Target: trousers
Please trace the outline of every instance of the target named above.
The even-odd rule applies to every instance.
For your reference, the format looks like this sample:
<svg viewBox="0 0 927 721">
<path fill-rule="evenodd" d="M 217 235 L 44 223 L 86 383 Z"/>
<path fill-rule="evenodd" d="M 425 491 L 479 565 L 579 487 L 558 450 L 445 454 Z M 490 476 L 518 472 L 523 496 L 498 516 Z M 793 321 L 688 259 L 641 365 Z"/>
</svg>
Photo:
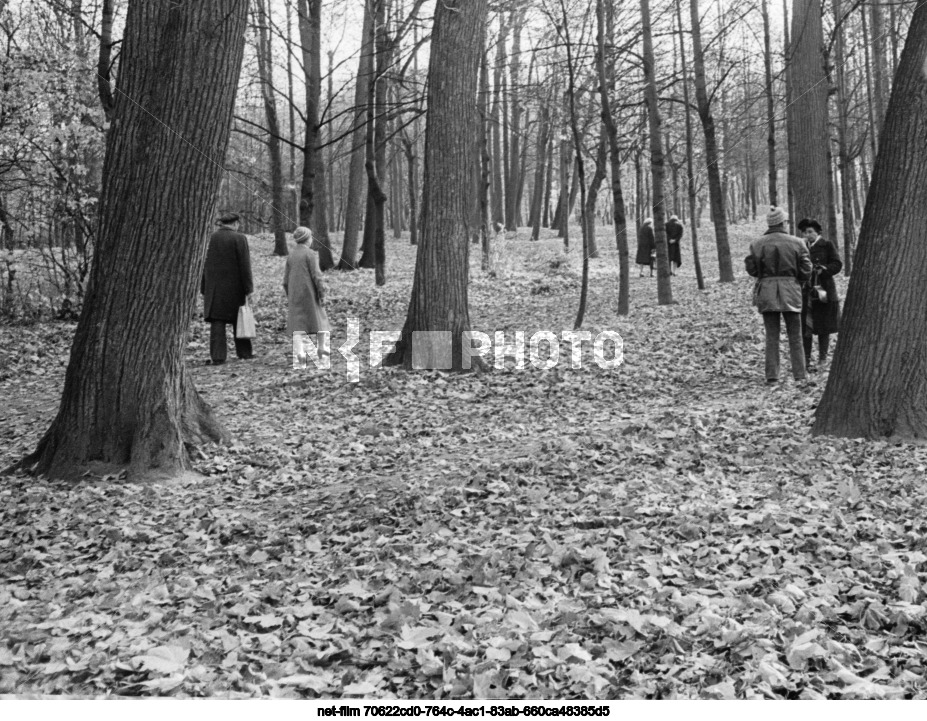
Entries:
<svg viewBox="0 0 927 721">
<path fill-rule="evenodd" d="M 210 357 L 213 362 L 224 362 L 227 357 L 227 338 L 226 327 L 228 323 L 221 321 L 210 321 Z M 253 357 L 252 343 L 250 339 L 238 339 L 236 325 L 233 321 L 232 325 L 237 358 L 248 359 Z"/>
<path fill-rule="evenodd" d="M 804 380 L 806 376 L 805 358 L 802 337 L 800 312 L 763 312 L 765 331 L 765 369 L 767 381 L 779 379 L 780 363 L 780 352 L 779 348 L 781 329 L 781 315 L 785 320 L 792 374 L 795 380 Z"/>
</svg>

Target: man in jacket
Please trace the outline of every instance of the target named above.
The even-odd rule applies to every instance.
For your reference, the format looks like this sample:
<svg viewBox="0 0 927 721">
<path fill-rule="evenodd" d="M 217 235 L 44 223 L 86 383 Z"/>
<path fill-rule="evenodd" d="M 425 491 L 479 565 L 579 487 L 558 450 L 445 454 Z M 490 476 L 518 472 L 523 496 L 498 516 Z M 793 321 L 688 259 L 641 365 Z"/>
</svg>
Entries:
<svg viewBox="0 0 927 721">
<path fill-rule="evenodd" d="M 767 215 L 768 231 L 750 246 L 750 254 L 744 259 L 748 274 L 757 278 L 754 294 L 754 303 L 763 316 L 765 329 L 765 368 L 767 385 L 777 384 L 779 379 L 779 341 L 781 325 L 780 314 L 785 320 L 793 376 L 796 381 L 804 381 L 806 374 L 800 316 L 802 305 L 802 283 L 810 278 L 812 266 L 808 250 L 804 241 L 785 232 L 786 213 L 780 208 L 773 206 Z"/>
<path fill-rule="evenodd" d="M 239 309 L 253 292 L 253 284 L 248 243 L 244 234 L 238 232 L 239 216 L 231 212 L 219 217 L 217 224 L 219 228 L 210 237 L 201 285 L 204 302 L 204 318 L 210 325 L 210 362 L 214 365 L 224 364 L 227 356 L 227 343 L 226 324 L 232 324 L 235 338 L 236 355 L 243 360 L 253 358 L 251 339 L 238 339 L 236 325 Z"/>
</svg>

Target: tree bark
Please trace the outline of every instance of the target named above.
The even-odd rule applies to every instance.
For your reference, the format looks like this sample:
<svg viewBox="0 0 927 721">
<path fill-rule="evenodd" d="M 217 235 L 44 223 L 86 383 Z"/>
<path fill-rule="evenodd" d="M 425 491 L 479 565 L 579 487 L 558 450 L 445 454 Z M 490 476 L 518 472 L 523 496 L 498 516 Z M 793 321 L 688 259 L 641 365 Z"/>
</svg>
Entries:
<svg viewBox="0 0 927 721">
<path fill-rule="evenodd" d="M 927 266 L 927 245 L 921 240 L 927 219 L 927 117 L 923 112 L 927 99 L 923 68 L 927 50 L 927 6 L 919 5 L 914 11 L 889 103 L 859 239 L 855 271 L 849 285 L 840 337 L 828 383 L 816 413 L 813 434 L 924 442 L 927 434 L 927 306 L 922 301 L 923 268 Z"/>
<path fill-rule="evenodd" d="M 788 70 L 793 101 L 788 106 L 795 138 L 790 144 L 789 165 L 792 177 L 796 221 L 805 218 L 816 219 L 823 224 L 827 223 L 828 176 L 827 85 L 822 52 L 823 42 L 820 0 L 794 0 L 791 32 L 792 42 Z"/>
<path fill-rule="evenodd" d="M 267 145 L 269 154 L 271 181 L 271 226 L 274 237 L 274 255 L 283 256 L 288 255 L 286 236 L 286 219 L 284 205 L 282 157 L 280 142 L 280 131 L 274 94 L 272 74 L 273 62 L 269 28 L 269 18 L 266 11 L 265 0 L 256 0 L 257 9 L 258 51 L 258 66 L 268 131 Z"/>
<path fill-rule="evenodd" d="M 608 140 L 607 133 L 603 124 L 600 128 L 600 136 L 596 154 L 595 167 L 586 196 L 584 218 L 586 227 L 587 249 L 585 255 L 591 260 L 599 257 L 595 233 L 596 208 L 599 189 L 607 174 L 608 158 Z"/>
<path fill-rule="evenodd" d="M 871 21 L 870 28 L 872 41 L 871 45 L 873 86 L 873 94 L 875 122 L 874 131 L 877 138 L 881 138 L 881 130 L 885 109 L 885 98 L 889 82 L 887 77 L 886 62 L 884 17 L 880 0 L 868 0 Z"/>
<path fill-rule="evenodd" d="M 470 330 L 468 303 L 469 230 L 467 224 L 473 205 L 471 193 L 472 183 L 473 142 L 478 136 L 477 87 L 483 28 L 487 13 L 487 0 L 442 0 L 436 6 L 427 84 L 428 92 L 426 125 L 422 236 L 418 248 L 411 300 L 401 338 L 393 351 L 383 362 L 387 365 L 401 365 L 410 370 L 413 366 L 413 331 L 449 331 L 451 346 L 450 368 L 463 371 L 463 335 Z M 432 366 L 443 367 L 433 355 L 423 359 Z"/>
<path fill-rule="evenodd" d="M 113 124 L 107 138 L 96 248 L 88 291 L 73 342 L 58 414 L 34 453 L 20 463 L 26 470 L 76 480 L 88 469 L 102 474 L 124 468 L 131 480 L 171 476 L 190 468 L 189 449 L 197 444 L 228 438 L 187 375 L 184 364 L 186 331 L 195 304 L 203 266 L 206 234 L 213 217 L 241 64 L 247 20 L 247 4 L 238 0 L 215 0 L 209 3 L 132 2 L 128 6 Z"/>
<path fill-rule="evenodd" d="M 368 89 L 374 73 L 373 12 L 370 0 L 365 0 L 359 68 L 355 84 L 354 107 L 354 129 L 351 135 L 351 149 L 347 198 L 345 204 L 344 231 L 343 244 L 338 269 L 345 271 L 357 269 L 358 237 L 367 202 L 366 194 L 367 182 L 365 167 Z"/>
<path fill-rule="evenodd" d="M 645 82 L 645 98 L 647 104 L 649 127 L 652 185 L 652 212 L 657 260 L 658 305 L 673 304 L 670 265 L 665 227 L 666 216 L 664 192 L 664 177 L 665 173 L 661 122 L 656 84 L 649 0 L 640 0 L 642 19 L 643 51 L 643 66 Z"/>
<path fill-rule="evenodd" d="M 489 31 L 482 33 L 482 48 L 480 57 L 479 104 L 480 121 L 479 138 L 480 162 L 479 167 L 480 173 L 478 191 L 481 249 L 481 268 L 485 273 L 494 274 L 492 263 L 492 242 L 494 234 L 491 225 L 490 190 L 491 186 L 492 162 L 489 145 L 490 145 L 489 75 L 489 70 L 486 43 Z"/>
<path fill-rule="evenodd" d="M 719 267 L 720 282 L 733 282 L 734 278 L 728 236 L 724 194 L 721 183 L 720 160 L 714 122 L 707 93 L 704 54 L 702 46 L 698 0 L 690 0 L 690 8 L 696 99 L 705 141 L 706 159 L 712 220 L 714 224 Z"/>
</svg>

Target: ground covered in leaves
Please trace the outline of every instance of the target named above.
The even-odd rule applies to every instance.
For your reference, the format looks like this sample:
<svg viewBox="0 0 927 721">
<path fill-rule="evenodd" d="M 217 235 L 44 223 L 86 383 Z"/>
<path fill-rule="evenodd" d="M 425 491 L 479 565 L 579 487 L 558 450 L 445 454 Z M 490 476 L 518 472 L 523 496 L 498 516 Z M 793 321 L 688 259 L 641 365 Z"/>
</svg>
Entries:
<svg viewBox="0 0 927 721">
<path fill-rule="evenodd" d="M 656 305 L 656 279 L 632 277 L 632 314 L 616 316 L 617 257 L 603 229 L 584 329 L 618 331 L 624 339 L 624 365 L 608 371 L 590 362 L 571 370 L 567 343 L 557 367 L 461 375 L 362 368 L 360 383 L 350 383 L 337 351 L 331 370 L 292 370 L 281 284 L 283 260 L 269 256 L 269 240 L 252 238 L 259 330 L 256 361 L 204 367 L 208 340 L 205 323 L 192 323 L 188 359 L 197 385 L 236 439 L 233 445 L 203 448 L 195 467 L 202 477 L 161 484 L 135 484 L 110 476 L 68 485 L 20 476 L 0 478 L 0 694 L 437 698 L 924 698 L 925 694 L 925 449 L 902 445 L 809 437 L 813 410 L 824 386 L 763 385 L 761 321 L 753 309 L 742 259 L 756 226 L 734 228 L 735 284 L 719 286 L 713 248 L 702 240 L 708 290 L 697 291 L 688 241 L 672 307 Z M 572 329 L 579 295 L 580 253 L 564 254 L 555 238 L 531 244 L 521 235 L 497 244 L 495 278 L 472 263 L 470 300 L 473 328 L 490 333 Z M 0 328 L 0 468 L 32 449 L 56 411 L 73 323 Z M 341 345 L 348 318 L 358 318 L 363 333 L 401 328 L 410 292 L 414 251 L 400 238 L 389 244 L 388 285 L 376 289 L 371 271 L 327 275 L 335 346 Z"/>
</svg>

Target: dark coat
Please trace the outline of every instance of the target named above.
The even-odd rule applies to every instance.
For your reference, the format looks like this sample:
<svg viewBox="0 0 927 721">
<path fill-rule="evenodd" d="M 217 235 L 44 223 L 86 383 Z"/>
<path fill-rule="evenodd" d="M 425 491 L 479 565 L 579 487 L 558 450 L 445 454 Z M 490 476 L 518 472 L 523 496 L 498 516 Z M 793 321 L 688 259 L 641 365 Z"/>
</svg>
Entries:
<svg viewBox="0 0 927 721">
<path fill-rule="evenodd" d="M 769 230 L 758 240 L 750 245 L 750 254 L 745 259 L 745 266 L 748 274 L 758 279 L 755 288 L 753 301 L 760 312 L 800 312 L 802 307 L 802 284 L 810 277 L 812 266 L 808 250 L 803 240 L 783 232 Z"/>
<path fill-rule="evenodd" d="M 839 332 L 840 318 L 840 302 L 834 277 L 842 268 L 842 262 L 835 244 L 819 236 L 813 245 L 809 245 L 809 252 L 814 269 L 812 279 L 807 282 L 803 289 L 803 298 L 802 319 L 804 331 L 817 335 L 829 334 Z M 819 302 L 810 291 L 814 281 L 826 290 L 828 299 L 826 303 Z M 810 310 L 810 324 L 808 316 Z"/>
<path fill-rule="evenodd" d="M 636 264 L 652 266 L 652 256 L 655 249 L 655 241 L 654 232 L 652 224 L 646 224 L 641 226 L 638 232 L 638 242 L 636 256 Z"/>
<path fill-rule="evenodd" d="M 245 235 L 228 228 L 220 228 L 210 237 L 201 285 L 204 302 L 204 316 L 206 321 L 236 322 L 239 308 L 244 304 L 247 296 L 253 292 L 253 284 L 248 243 Z"/>
<path fill-rule="evenodd" d="M 675 262 L 677 266 L 681 266 L 681 246 L 680 242 L 684 232 L 682 224 L 677 220 L 671 220 L 666 222 L 665 228 L 667 237 L 669 258 L 670 262 Z"/>
</svg>

